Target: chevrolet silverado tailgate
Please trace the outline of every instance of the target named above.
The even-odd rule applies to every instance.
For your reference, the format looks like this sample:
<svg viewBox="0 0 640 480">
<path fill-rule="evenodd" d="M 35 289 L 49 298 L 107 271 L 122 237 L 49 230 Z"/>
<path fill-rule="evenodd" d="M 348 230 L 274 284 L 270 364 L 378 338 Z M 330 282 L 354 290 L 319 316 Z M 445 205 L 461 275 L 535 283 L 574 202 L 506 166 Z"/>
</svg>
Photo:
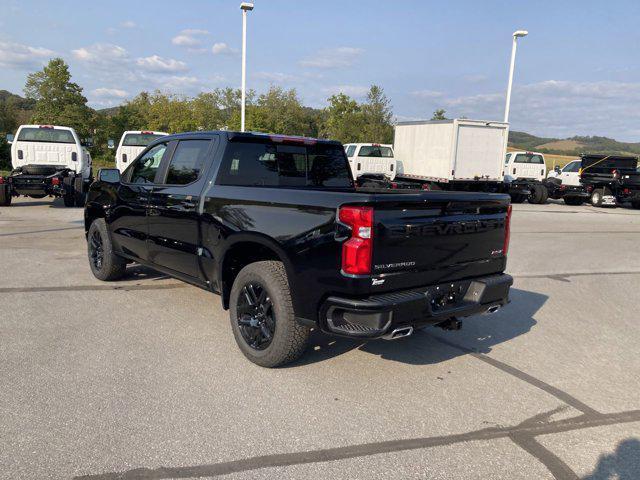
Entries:
<svg viewBox="0 0 640 480">
<path fill-rule="evenodd" d="M 374 217 L 374 243 L 372 263 L 372 274 L 386 278 L 384 289 L 411 287 L 467 278 L 480 275 L 487 275 L 504 271 L 506 259 L 504 250 L 507 212 L 510 198 L 506 195 L 478 193 L 433 192 L 406 194 L 380 194 L 375 196 Z"/>
</svg>

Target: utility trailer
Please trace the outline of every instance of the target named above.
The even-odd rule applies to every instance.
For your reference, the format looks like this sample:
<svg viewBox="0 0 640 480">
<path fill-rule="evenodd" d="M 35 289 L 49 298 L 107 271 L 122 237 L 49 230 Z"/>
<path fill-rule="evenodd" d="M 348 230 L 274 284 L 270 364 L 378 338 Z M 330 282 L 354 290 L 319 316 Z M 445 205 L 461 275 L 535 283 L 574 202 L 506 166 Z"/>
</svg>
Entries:
<svg viewBox="0 0 640 480">
<path fill-rule="evenodd" d="M 640 209 L 640 171 L 638 171 L 638 156 L 600 155 L 582 154 L 581 158 L 580 181 L 590 196 L 592 205 L 597 207 L 606 206 L 615 206 L 626 201 L 630 201 L 634 209 Z"/>
<path fill-rule="evenodd" d="M 505 177 L 505 159 L 508 136 L 508 123 L 461 119 L 452 120 L 399 122 L 395 128 L 394 150 L 397 166 L 397 173 L 393 181 L 380 176 L 364 175 L 359 180 L 359 184 L 366 187 L 379 186 L 389 188 L 419 188 L 427 190 L 472 191 L 479 192 L 508 193 L 514 199 L 528 199 L 533 203 L 545 203 L 547 198 L 546 189 L 538 178 Z"/>
</svg>

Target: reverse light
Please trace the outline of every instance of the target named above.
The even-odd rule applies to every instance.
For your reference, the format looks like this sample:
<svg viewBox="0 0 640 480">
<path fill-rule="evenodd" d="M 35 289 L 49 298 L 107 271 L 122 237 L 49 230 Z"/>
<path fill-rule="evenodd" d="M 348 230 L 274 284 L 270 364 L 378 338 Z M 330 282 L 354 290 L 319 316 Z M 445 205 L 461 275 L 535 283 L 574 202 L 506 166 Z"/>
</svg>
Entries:
<svg viewBox="0 0 640 480">
<path fill-rule="evenodd" d="M 366 275 L 371 273 L 373 242 L 373 208 L 364 206 L 346 206 L 340 208 L 338 215 L 339 221 L 351 229 L 351 238 L 344 242 L 342 248 L 342 269 L 343 273 L 353 275 Z"/>
<path fill-rule="evenodd" d="M 619 174 L 618 170 L 614 169 L 613 168 L 612 173 L 614 179 L 619 179 L 620 177 L 620 172 Z"/>
<path fill-rule="evenodd" d="M 510 239 L 510 229 L 512 210 L 512 205 L 510 204 L 507 209 L 506 217 L 505 222 L 505 233 L 503 249 L 503 255 L 507 255 L 509 249 Z"/>
</svg>

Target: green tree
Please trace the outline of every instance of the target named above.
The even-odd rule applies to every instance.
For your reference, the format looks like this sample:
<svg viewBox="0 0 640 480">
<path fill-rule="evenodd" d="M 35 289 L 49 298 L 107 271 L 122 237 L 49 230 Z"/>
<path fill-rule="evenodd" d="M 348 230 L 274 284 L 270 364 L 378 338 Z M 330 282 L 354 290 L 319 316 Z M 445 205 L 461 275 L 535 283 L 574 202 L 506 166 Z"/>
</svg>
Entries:
<svg viewBox="0 0 640 480">
<path fill-rule="evenodd" d="M 367 100 L 361 107 L 364 125 L 361 140 L 366 142 L 383 143 L 391 143 L 393 140 L 393 129 L 392 120 L 393 114 L 389 99 L 386 96 L 382 88 L 376 85 L 372 85 L 367 95 Z"/>
<path fill-rule="evenodd" d="M 71 76 L 68 65 L 60 57 L 51 60 L 42 70 L 28 75 L 24 91 L 27 98 L 35 100 L 35 107 L 33 116 L 31 121 L 35 123 L 54 124 L 72 127 L 83 137 L 90 135 L 90 128 L 91 110 L 86 106 L 87 100 L 82 93 L 82 87 L 71 81 Z"/>
<path fill-rule="evenodd" d="M 255 104 L 248 109 L 247 129 L 258 131 L 291 135 L 311 135 L 312 128 L 308 117 L 297 95 L 295 89 L 285 90 L 281 87 L 271 86 L 267 92 L 259 96 Z"/>
<path fill-rule="evenodd" d="M 328 98 L 329 105 L 325 110 L 325 117 L 321 132 L 322 136 L 339 141 L 343 143 L 357 142 L 361 139 L 364 124 L 363 119 L 362 110 L 358 102 L 343 93 L 339 93 Z"/>
<path fill-rule="evenodd" d="M 432 120 L 447 120 L 447 117 L 445 116 L 446 112 L 444 109 L 438 109 L 436 110 L 435 110 L 431 119 Z"/>
</svg>

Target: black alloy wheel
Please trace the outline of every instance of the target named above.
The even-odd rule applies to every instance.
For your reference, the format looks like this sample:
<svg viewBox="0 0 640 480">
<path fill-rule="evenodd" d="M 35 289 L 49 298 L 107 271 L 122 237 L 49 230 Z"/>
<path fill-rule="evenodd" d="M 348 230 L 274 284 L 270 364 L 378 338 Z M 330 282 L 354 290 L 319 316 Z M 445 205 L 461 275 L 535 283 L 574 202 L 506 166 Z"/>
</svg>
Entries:
<svg viewBox="0 0 640 480">
<path fill-rule="evenodd" d="M 248 346 L 255 350 L 265 350 L 271 343 L 275 334 L 276 324 L 276 318 L 272 302 L 266 289 L 260 283 L 252 282 L 244 285 L 238 297 L 236 310 L 237 314 L 237 321 L 242 337 Z"/>
<path fill-rule="evenodd" d="M 89 240 L 89 254 L 91 261 L 93 265 L 96 270 L 101 270 L 103 266 L 104 258 L 104 246 L 102 237 L 100 232 L 96 228 L 92 233 Z"/>
</svg>

